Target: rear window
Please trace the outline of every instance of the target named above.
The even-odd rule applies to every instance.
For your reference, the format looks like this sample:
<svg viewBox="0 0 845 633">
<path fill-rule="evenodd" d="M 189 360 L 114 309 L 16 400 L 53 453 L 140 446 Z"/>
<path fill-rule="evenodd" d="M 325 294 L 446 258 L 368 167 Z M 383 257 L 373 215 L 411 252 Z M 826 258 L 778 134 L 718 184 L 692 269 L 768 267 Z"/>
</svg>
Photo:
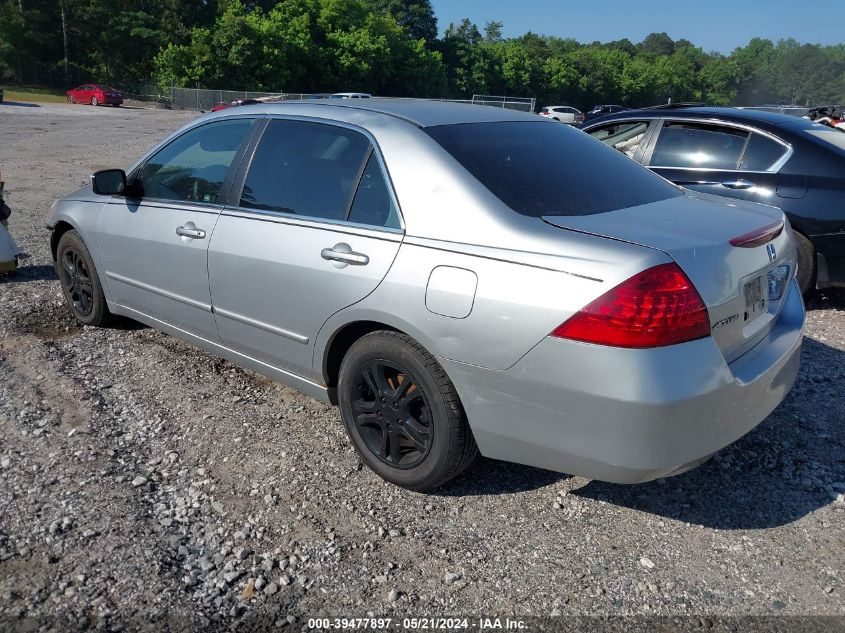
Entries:
<svg viewBox="0 0 845 633">
<path fill-rule="evenodd" d="M 740 165 L 740 170 L 749 171 L 765 171 L 770 169 L 786 152 L 787 148 L 775 141 L 759 134 L 753 133 L 749 140 Z"/>
<path fill-rule="evenodd" d="M 584 133 L 566 126 L 550 125 L 543 122 L 498 122 L 434 126 L 424 130 L 498 198 L 513 210 L 525 216 L 584 216 L 641 205 L 682 195 L 680 190 L 623 155 Z"/>
</svg>

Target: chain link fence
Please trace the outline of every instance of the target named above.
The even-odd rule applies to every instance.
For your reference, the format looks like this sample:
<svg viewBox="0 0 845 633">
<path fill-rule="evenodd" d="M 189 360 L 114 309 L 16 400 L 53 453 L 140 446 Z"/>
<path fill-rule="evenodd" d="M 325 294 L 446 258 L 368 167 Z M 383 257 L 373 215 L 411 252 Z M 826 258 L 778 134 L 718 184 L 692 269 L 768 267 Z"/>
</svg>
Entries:
<svg viewBox="0 0 845 633">
<path fill-rule="evenodd" d="M 472 103 L 476 105 L 481 105 L 497 107 L 533 113 L 535 110 L 536 99 L 532 97 L 519 97 L 501 96 L 479 95 L 473 95 Z"/>
<path fill-rule="evenodd" d="M 209 111 L 216 105 L 245 100 L 256 100 L 270 102 L 326 98 L 332 97 L 329 93 L 315 94 L 301 93 L 219 90 L 175 87 L 163 88 L 155 83 L 123 84 L 121 88 L 127 98 L 143 102 L 154 103 L 162 107 L 199 111 Z M 522 97 L 474 95 L 472 99 L 431 99 L 433 100 L 491 106 L 528 112 L 534 112 L 535 99 L 531 97 Z"/>
<path fill-rule="evenodd" d="M 806 116 L 809 108 L 795 105 L 765 105 L 763 106 L 740 106 L 737 108 L 741 109 L 770 112 L 784 114 L 799 117 Z"/>
</svg>

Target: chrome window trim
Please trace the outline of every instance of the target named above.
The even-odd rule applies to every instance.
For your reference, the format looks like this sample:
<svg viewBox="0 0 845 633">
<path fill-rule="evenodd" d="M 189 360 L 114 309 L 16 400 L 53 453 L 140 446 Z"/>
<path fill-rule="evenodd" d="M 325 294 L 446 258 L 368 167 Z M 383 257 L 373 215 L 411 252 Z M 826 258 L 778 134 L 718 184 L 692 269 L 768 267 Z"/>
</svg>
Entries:
<svg viewBox="0 0 845 633">
<path fill-rule="evenodd" d="M 366 137 L 370 144 L 372 155 L 376 156 L 382 175 L 385 180 L 389 194 L 398 214 L 400 222 L 399 228 L 364 225 L 343 220 L 335 220 L 313 216 L 269 210 L 254 209 L 240 206 L 240 199 L 227 207 L 224 211 L 236 211 L 244 213 L 253 213 L 266 216 L 277 216 L 287 221 L 282 223 L 297 223 L 289 221 L 294 219 L 308 221 L 302 225 L 322 228 L 314 225 L 327 225 L 328 230 L 337 230 L 337 227 L 364 228 L 371 231 L 382 233 L 405 235 L 405 225 L 404 216 L 395 193 L 395 188 L 377 141 L 369 130 L 356 125 L 325 118 L 301 115 L 275 114 L 269 114 L 266 118 L 268 125 L 274 120 L 285 120 L 306 122 L 343 128 L 361 134 Z M 242 179 L 244 183 L 261 140 L 260 137 L 256 143 L 245 169 L 244 175 Z"/>
<path fill-rule="evenodd" d="M 178 212 L 180 211 L 202 213 L 213 215 L 218 215 L 226 206 L 214 203 L 191 202 L 154 198 L 126 198 L 119 196 L 111 196 L 105 204 L 116 206 L 141 206 L 164 209 Z"/>
<path fill-rule="evenodd" d="M 222 210 L 222 216 L 255 220 L 334 232 L 395 242 L 402 242 L 404 235 L 404 230 L 383 227 L 374 227 L 370 225 L 355 223 L 342 220 L 331 220 L 276 211 L 253 209 L 242 207 L 230 207 Z"/>
<path fill-rule="evenodd" d="M 669 169 L 675 169 L 691 171 L 739 172 L 753 174 L 770 174 L 779 172 L 795 152 L 793 146 L 770 132 L 743 123 L 729 122 L 719 119 L 693 117 L 680 119 L 665 117 L 658 128 L 657 139 L 667 123 L 684 123 L 688 122 L 734 128 L 763 136 L 779 144 L 786 149 L 784 154 L 766 170 L 742 170 L 738 168 L 733 169 L 698 167 L 688 167 L 645 164 L 648 168 Z"/>
</svg>

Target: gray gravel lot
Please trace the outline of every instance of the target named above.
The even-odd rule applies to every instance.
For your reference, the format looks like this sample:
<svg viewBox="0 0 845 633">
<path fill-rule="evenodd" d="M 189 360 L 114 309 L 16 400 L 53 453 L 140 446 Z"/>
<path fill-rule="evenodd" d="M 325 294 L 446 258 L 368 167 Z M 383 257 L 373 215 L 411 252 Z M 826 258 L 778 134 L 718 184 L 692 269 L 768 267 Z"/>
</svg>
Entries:
<svg viewBox="0 0 845 633">
<path fill-rule="evenodd" d="M 408 492 L 383 483 L 358 461 L 336 410 L 155 331 L 131 324 L 104 330 L 79 327 L 68 314 L 53 270 L 44 223 L 53 200 L 81 184 L 94 168 L 124 166 L 194 114 L 147 109 L 0 105 L 0 167 L 7 185 L 11 233 L 31 256 L 17 275 L 0 280 L 0 629 L 39 623 L 62 630 L 134 628 L 144 622 L 181 629 L 264 624 L 299 630 L 310 616 L 497 615 L 688 615 L 712 617 L 755 615 L 845 615 L 845 292 L 819 293 L 810 301 L 801 375 L 790 396 L 759 428 L 696 470 L 674 478 L 628 487 L 482 459 L 467 474 L 433 495 Z"/>
</svg>

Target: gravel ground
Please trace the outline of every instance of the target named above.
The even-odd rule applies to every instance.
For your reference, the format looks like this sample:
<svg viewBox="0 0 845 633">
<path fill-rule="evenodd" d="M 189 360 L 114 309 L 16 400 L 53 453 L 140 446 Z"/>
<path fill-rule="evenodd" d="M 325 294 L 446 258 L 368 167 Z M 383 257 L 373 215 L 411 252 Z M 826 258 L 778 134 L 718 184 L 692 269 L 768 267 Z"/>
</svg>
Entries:
<svg viewBox="0 0 845 633">
<path fill-rule="evenodd" d="M 68 314 L 53 270 L 44 223 L 53 200 L 82 183 L 93 169 L 124 165 L 194 115 L 149 109 L 0 105 L 0 165 L 7 184 L 11 232 L 29 256 L 17 275 L 0 280 L 0 628 L 51 626 L 57 630 L 133 628 L 149 622 L 156 628 L 191 629 L 266 625 L 298 630 L 313 616 L 581 615 L 697 616 L 706 619 L 739 616 L 840 616 L 826 625 L 845 623 L 845 292 L 820 293 L 810 300 L 801 374 L 790 396 L 759 428 L 691 473 L 642 485 L 621 486 L 483 459 L 466 474 L 435 494 L 410 493 L 386 484 L 361 465 L 344 433 L 337 410 L 150 329 L 130 324 L 103 330 L 79 327 Z"/>
</svg>

